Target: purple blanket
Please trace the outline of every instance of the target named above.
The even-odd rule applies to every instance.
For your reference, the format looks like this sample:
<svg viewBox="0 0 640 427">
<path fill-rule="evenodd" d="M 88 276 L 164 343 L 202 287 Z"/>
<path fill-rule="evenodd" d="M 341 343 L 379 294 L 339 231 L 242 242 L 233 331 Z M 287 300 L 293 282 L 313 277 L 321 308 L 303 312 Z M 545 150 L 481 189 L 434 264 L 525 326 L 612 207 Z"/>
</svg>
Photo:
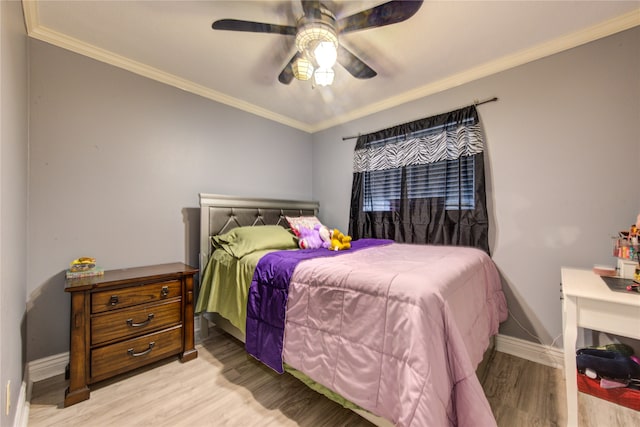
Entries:
<svg viewBox="0 0 640 427">
<path fill-rule="evenodd" d="M 290 280 L 297 265 L 302 261 L 315 258 L 336 256 L 367 248 L 389 244 L 393 241 L 378 239 L 359 239 L 351 243 L 351 249 L 344 251 L 330 251 L 325 248 L 293 251 L 278 251 L 269 253 L 261 258 L 256 267 L 249 290 L 247 309 L 246 332 L 246 348 L 247 352 L 280 374 L 284 372 L 282 356 L 285 319 L 288 294 Z"/>
</svg>

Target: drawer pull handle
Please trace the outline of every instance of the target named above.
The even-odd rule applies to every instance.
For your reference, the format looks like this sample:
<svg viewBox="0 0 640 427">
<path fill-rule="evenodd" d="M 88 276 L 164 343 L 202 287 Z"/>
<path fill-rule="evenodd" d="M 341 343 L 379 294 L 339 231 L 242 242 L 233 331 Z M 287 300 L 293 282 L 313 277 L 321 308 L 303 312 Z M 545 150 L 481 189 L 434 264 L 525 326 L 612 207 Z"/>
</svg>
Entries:
<svg viewBox="0 0 640 427">
<path fill-rule="evenodd" d="M 163 298 L 167 296 L 169 294 L 169 290 L 168 286 L 163 286 L 161 290 L 161 295 Z"/>
<path fill-rule="evenodd" d="M 148 314 L 147 320 L 144 321 L 140 323 L 134 323 L 132 318 L 126 320 L 127 325 L 130 327 L 142 327 L 148 325 L 153 318 L 154 318 L 154 313 L 149 313 L 151 314 Z"/>
<path fill-rule="evenodd" d="M 149 353 L 153 348 L 155 344 L 155 342 L 150 342 L 147 350 L 143 351 L 139 353 L 135 353 L 133 348 L 128 349 L 127 352 L 129 356 L 134 357 L 138 357 L 143 356 Z"/>
<path fill-rule="evenodd" d="M 111 306 L 114 306 L 118 304 L 119 303 L 119 299 L 117 295 L 112 295 L 110 298 L 109 302 Z"/>
</svg>

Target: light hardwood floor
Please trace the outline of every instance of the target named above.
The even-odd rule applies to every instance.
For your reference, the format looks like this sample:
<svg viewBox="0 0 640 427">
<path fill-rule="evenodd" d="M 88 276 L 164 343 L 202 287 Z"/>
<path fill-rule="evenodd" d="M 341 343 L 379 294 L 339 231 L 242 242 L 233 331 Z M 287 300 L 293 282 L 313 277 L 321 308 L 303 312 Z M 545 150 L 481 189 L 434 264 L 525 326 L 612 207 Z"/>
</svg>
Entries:
<svg viewBox="0 0 640 427">
<path fill-rule="evenodd" d="M 66 382 L 62 375 L 33 384 L 28 426 L 197 426 L 236 427 L 271 426 L 336 427 L 340 426 L 371 427 L 369 422 L 305 387 L 302 383 L 287 374 L 279 376 L 246 354 L 242 344 L 228 335 L 211 328 L 210 337 L 198 344 L 198 358 L 183 364 L 173 358 L 99 384 L 92 388 L 91 399 L 66 408 L 62 407 Z M 483 380 L 483 386 L 500 427 L 564 426 L 566 422 L 562 371 L 502 353 L 496 352 Z M 580 399 L 580 426 L 640 426 L 640 413 L 581 394 Z"/>
</svg>

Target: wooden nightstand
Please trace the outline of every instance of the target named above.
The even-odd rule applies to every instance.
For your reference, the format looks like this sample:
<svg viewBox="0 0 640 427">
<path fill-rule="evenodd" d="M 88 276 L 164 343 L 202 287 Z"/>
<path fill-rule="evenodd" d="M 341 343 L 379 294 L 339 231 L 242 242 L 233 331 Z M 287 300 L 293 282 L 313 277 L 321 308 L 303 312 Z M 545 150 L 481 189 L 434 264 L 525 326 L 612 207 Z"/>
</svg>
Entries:
<svg viewBox="0 0 640 427">
<path fill-rule="evenodd" d="M 101 276 L 67 280 L 65 290 L 71 294 L 69 385 L 65 393 L 64 407 L 89 399 L 89 385 L 170 356 L 179 355 L 182 363 L 198 357 L 194 346 L 193 277 L 199 270 L 181 263 L 173 263 L 151 266 L 107 271 Z"/>
</svg>

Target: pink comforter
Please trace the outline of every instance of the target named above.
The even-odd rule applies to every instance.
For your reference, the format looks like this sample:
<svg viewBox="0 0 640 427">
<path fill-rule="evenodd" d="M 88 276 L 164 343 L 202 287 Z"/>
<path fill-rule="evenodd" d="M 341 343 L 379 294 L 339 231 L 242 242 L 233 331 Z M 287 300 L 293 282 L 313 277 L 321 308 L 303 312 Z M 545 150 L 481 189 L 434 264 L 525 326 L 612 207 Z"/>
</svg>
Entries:
<svg viewBox="0 0 640 427">
<path fill-rule="evenodd" d="M 283 355 L 285 362 L 361 407 L 400 426 L 428 427 L 459 426 L 495 426 L 495 420 L 475 370 L 489 344 L 489 338 L 497 333 L 499 323 L 507 318 L 506 304 L 497 270 L 491 259 L 482 251 L 470 248 L 399 244 L 393 244 L 364 250 L 336 258 L 306 260 L 297 265 L 290 284 Z"/>
</svg>

